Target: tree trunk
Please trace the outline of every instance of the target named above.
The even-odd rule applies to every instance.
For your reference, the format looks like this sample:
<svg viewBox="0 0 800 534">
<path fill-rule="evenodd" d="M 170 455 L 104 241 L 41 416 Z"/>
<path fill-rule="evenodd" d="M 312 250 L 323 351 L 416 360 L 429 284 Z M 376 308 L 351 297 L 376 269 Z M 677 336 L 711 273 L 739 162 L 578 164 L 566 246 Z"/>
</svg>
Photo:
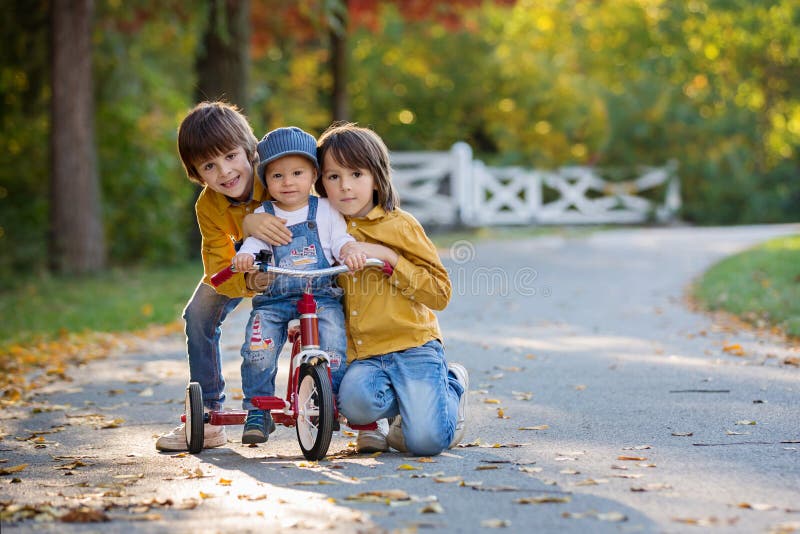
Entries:
<svg viewBox="0 0 800 534">
<path fill-rule="evenodd" d="M 339 18 L 338 22 L 329 33 L 331 46 L 331 71 L 333 82 L 333 87 L 331 99 L 333 121 L 350 121 L 349 97 L 347 89 L 348 69 L 347 28 L 348 23 L 346 15 L 348 11 L 347 1 L 343 0 L 344 8 L 342 16 L 334 12 L 331 16 Z"/>
<path fill-rule="evenodd" d="M 248 105 L 248 93 L 250 24 L 249 20 L 250 0 L 208 0 L 208 19 L 195 61 L 195 70 L 198 78 L 195 95 L 196 102 L 207 100 L 221 100 L 237 105 L 241 110 L 246 110 Z M 195 258 L 200 257 L 201 238 L 197 224 L 189 228 L 190 255 Z M 192 199 L 192 209 L 201 191 L 198 187 Z"/>
<path fill-rule="evenodd" d="M 105 245 L 101 214 L 101 198 L 94 141 L 91 36 L 93 0 L 51 0 L 52 51 L 51 152 L 52 164 L 50 196 L 49 265 L 54 272 L 79 274 L 99 271 L 105 267 Z"/>
<path fill-rule="evenodd" d="M 209 0 L 209 18 L 196 59 L 196 70 L 198 77 L 196 96 L 197 100 L 224 100 L 235 105 L 244 110 L 248 105 L 247 85 L 248 81 L 250 26 L 249 22 L 250 0 Z"/>
</svg>

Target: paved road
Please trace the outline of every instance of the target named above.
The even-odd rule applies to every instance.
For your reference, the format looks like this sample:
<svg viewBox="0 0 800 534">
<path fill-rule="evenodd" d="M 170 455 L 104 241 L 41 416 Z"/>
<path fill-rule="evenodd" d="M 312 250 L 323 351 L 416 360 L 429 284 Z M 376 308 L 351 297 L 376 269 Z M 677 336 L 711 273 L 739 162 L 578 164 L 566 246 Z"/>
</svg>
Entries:
<svg viewBox="0 0 800 534">
<path fill-rule="evenodd" d="M 69 373 L 73 379 L 44 391 L 32 406 L 5 409 L 0 415 L 0 470 L 27 463 L 25 470 L 0 477 L 0 502 L 23 505 L 44 520 L 81 506 L 103 511 L 110 524 L 2 521 L 2 531 L 125 532 L 253 531 L 258 530 L 366 532 L 399 531 L 483 532 L 497 526 L 511 532 L 729 532 L 763 532 L 800 525 L 800 369 L 781 364 L 786 357 L 800 357 L 800 348 L 690 310 L 683 299 L 688 284 L 716 259 L 773 236 L 800 231 L 798 225 L 726 228 L 623 229 L 578 236 L 458 244 L 444 254 L 456 288 L 453 302 L 441 316 L 449 358 L 463 362 L 472 374 L 471 415 L 465 445 L 426 462 L 394 452 L 371 457 L 352 455 L 347 435 L 335 434 L 331 459 L 314 465 L 303 461 L 292 429 L 280 428 L 267 445 L 251 448 L 239 444 L 239 427 L 230 427 L 228 446 L 195 456 L 156 453 L 152 436 L 171 427 L 180 412 L 186 371 L 180 338 L 165 338 L 142 351 L 121 354 Z M 238 345 L 248 310 L 240 308 L 227 326 L 224 345 L 229 394 L 238 392 Z M 350 499 L 365 491 L 404 490 L 409 499 L 373 503 Z M 735 344 L 742 346 L 742 357 L 722 350 Z"/>
</svg>

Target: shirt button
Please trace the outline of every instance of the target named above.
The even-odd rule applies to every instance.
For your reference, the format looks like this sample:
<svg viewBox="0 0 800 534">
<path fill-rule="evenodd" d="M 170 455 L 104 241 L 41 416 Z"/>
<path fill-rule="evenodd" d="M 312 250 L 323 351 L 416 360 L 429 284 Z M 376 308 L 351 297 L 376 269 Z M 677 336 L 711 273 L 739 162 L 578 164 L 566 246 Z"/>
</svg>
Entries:
<svg viewBox="0 0 800 534">
<path fill-rule="evenodd" d="M 357 344 L 360 345 L 362 344 L 362 341 L 361 340 L 357 340 Z"/>
<path fill-rule="evenodd" d="M 351 313 L 352 316 L 357 316 L 358 314 L 358 312 L 354 310 Z"/>
<path fill-rule="evenodd" d="M 355 222 L 351 222 L 351 227 L 357 227 L 357 223 Z"/>
<path fill-rule="evenodd" d="M 354 276 L 352 279 L 353 282 L 357 282 L 358 278 Z"/>
<path fill-rule="evenodd" d="M 410 300 L 414 300 L 414 295 L 412 295 L 410 296 L 409 297 Z"/>
</svg>

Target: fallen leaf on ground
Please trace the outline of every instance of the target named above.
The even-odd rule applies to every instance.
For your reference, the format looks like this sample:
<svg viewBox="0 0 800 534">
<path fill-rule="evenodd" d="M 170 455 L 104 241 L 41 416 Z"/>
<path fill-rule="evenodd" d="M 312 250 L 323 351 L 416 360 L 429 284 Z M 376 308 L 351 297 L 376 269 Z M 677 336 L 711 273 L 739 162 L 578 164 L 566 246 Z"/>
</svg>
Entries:
<svg viewBox="0 0 800 534">
<path fill-rule="evenodd" d="M 743 502 L 736 505 L 739 508 L 756 510 L 757 511 L 766 511 L 773 510 L 777 509 L 777 506 L 769 504 L 759 503 L 749 503 Z"/>
<path fill-rule="evenodd" d="M 483 400 L 483 402 L 487 404 L 500 404 L 501 401 L 497 399 L 489 398 Z"/>
<path fill-rule="evenodd" d="M 741 420 L 734 423 L 737 425 L 741 425 L 745 426 L 750 425 L 750 426 L 755 425 L 757 425 L 756 421 L 750 420 Z"/>
<path fill-rule="evenodd" d="M 511 526 L 511 521 L 503 519 L 489 519 L 481 521 L 481 526 L 485 528 L 505 528 Z"/>
<path fill-rule="evenodd" d="M 448 477 L 437 477 L 433 478 L 434 482 L 441 483 L 447 483 L 460 482 L 464 479 L 460 476 L 450 476 Z"/>
<path fill-rule="evenodd" d="M 395 469 L 400 470 L 419 470 L 422 468 L 415 466 L 413 466 L 409 464 L 401 464 Z"/>
<path fill-rule="evenodd" d="M 389 504 L 390 502 L 397 501 L 409 501 L 411 498 L 408 493 L 402 490 L 375 490 L 360 493 L 346 497 L 345 499 L 351 501 L 381 503 Z"/>
<path fill-rule="evenodd" d="M 586 389 L 587 386 L 582 384 L 578 385 L 576 385 L 575 384 L 574 389 L 578 391 L 582 391 Z"/>
<path fill-rule="evenodd" d="M 421 509 L 420 508 L 420 513 L 436 513 L 440 514 L 445 512 L 443 508 L 438 502 L 433 502 L 428 504 Z"/>
<path fill-rule="evenodd" d="M 621 455 L 617 457 L 618 460 L 627 461 L 644 461 L 648 459 L 646 457 Z"/>
<path fill-rule="evenodd" d="M 670 435 L 674 436 L 679 437 L 686 437 L 693 436 L 693 432 L 674 432 Z"/>
<path fill-rule="evenodd" d="M 0 468 L 0 475 L 8 475 L 8 474 L 20 472 L 28 467 L 29 464 L 21 464 L 6 468 Z"/>
<path fill-rule="evenodd" d="M 523 427 L 519 427 L 518 430 L 523 430 L 528 431 L 526 430 L 538 431 L 545 430 L 549 429 L 549 425 L 544 424 L 544 425 L 531 426 Z"/>
<path fill-rule="evenodd" d="M 245 494 L 241 494 L 236 497 L 240 500 L 254 501 L 258 501 L 267 499 L 267 495 L 266 494 L 262 494 L 254 496 L 249 495 Z"/>
<path fill-rule="evenodd" d="M 606 483 L 609 481 L 606 479 L 597 479 L 589 478 L 582 481 L 576 483 L 575 486 L 592 486 Z"/>
<path fill-rule="evenodd" d="M 481 471 L 484 470 L 494 470 L 500 468 L 496 465 L 480 465 L 475 467 L 475 470 Z"/>
<path fill-rule="evenodd" d="M 497 417 L 501 419 L 509 419 L 510 417 L 505 415 L 505 413 L 502 407 L 498 407 L 497 410 Z"/>
<path fill-rule="evenodd" d="M 643 450 L 652 449 L 652 446 L 648 444 L 644 444 L 646 445 L 639 445 L 627 447 L 623 447 L 622 450 Z"/>
<path fill-rule="evenodd" d="M 515 500 L 516 503 L 521 504 L 533 504 L 556 503 L 568 503 L 572 500 L 570 496 L 564 496 L 545 495 L 541 496 L 520 498 Z"/>
<path fill-rule="evenodd" d="M 522 466 L 518 468 L 518 470 L 525 473 L 538 473 L 542 471 L 544 469 L 541 467 L 530 467 Z"/>
<path fill-rule="evenodd" d="M 745 354 L 744 350 L 741 345 L 737 343 L 729 344 L 724 345 L 722 350 L 727 353 L 737 356 L 744 356 Z"/>
<path fill-rule="evenodd" d="M 221 478 L 218 480 L 218 484 L 224 486 L 229 486 L 232 484 L 232 480 L 223 478 Z"/>
<path fill-rule="evenodd" d="M 217 497 L 214 494 L 210 493 L 206 493 L 202 491 L 200 491 L 199 494 L 200 498 L 203 499 L 208 499 Z"/>
<path fill-rule="evenodd" d="M 512 396 L 517 400 L 527 401 L 531 400 L 533 396 L 533 392 L 524 392 L 512 391 Z"/>
<path fill-rule="evenodd" d="M 82 523 L 105 522 L 110 521 L 107 515 L 101 510 L 97 510 L 85 507 L 81 507 L 70 511 L 59 517 L 60 521 L 68 523 Z"/>
<path fill-rule="evenodd" d="M 644 486 L 634 486 L 630 488 L 632 492 L 638 492 L 659 491 L 668 489 L 672 489 L 671 485 L 663 483 L 655 483 L 651 484 L 648 484 Z"/>
</svg>

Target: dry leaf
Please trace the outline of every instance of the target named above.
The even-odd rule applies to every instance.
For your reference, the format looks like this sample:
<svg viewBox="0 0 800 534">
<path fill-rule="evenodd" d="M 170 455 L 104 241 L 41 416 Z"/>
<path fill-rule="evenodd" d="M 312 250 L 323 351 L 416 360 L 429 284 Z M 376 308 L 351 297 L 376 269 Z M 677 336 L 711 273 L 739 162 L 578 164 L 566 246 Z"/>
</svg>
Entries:
<svg viewBox="0 0 800 534">
<path fill-rule="evenodd" d="M 460 482 L 464 479 L 460 476 L 450 476 L 448 477 L 439 477 L 433 478 L 434 482 L 441 483 L 447 483 Z"/>
<path fill-rule="evenodd" d="M 420 463 L 436 463 L 436 460 L 433 459 L 429 457 L 421 457 L 416 459 L 416 461 Z"/>
<path fill-rule="evenodd" d="M 505 528 L 511 526 L 511 521 L 502 519 L 489 519 L 481 521 L 481 526 L 485 528 Z"/>
<path fill-rule="evenodd" d="M 523 427 L 519 427 L 518 430 L 525 430 L 525 431 L 529 430 L 536 431 L 545 430 L 549 429 L 549 425 L 543 424 L 545 425 L 529 426 Z"/>
<path fill-rule="evenodd" d="M 518 470 L 525 473 L 538 473 L 542 471 L 544 469 L 541 467 L 530 467 L 522 466 L 518 468 Z"/>
<path fill-rule="evenodd" d="M 618 460 L 627 461 L 644 461 L 648 459 L 646 457 L 622 455 L 617 457 Z"/>
<path fill-rule="evenodd" d="M 757 424 L 756 421 L 748 420 L 741 420 L 734 423 L 737 425 L 741 425 L 745 426 L 750 425 L 752 426 Z"/>
<path fill-rule="evenodd" d="M 744 356 L 745 354 L 744 350 L 741 345 L 737 343 L 729 344 L 724 345 L 722 350 L 727 353 L 737 356 Z"/>
<path fill-rule="evenodd" d="M 420 508 L 420 513 L 439 513 L 437 514 L 445 513 L 443 507 L 437 502 L 431 502 L 421 509 Z"/>
<path fill-rule="evenodd" d="M 376 490 L 374 491 L 363 492 L 346 497 L 346 500 L 362 502 L 383 503 L 388 504 L 394 501 L 409 501 L 411 498 L 404 490 Z"/>
<path fill-rule="evenodd" d="M 575 384 L 574 389 L 578 391 L 582 391 L 586 389 L 587 386 L 582 384 L 578 385 L 576 385 Z"/>
<path fill-rule="evenodd" d="M 765 511 L 774 510 L 778 508 L 774 505 L 761 503 L 747 503 L 744 502 L 737 504 L 737 507 L 746 509 L 750 509 L 758 511 Z"/>
<path fill-rule="evenodd" d="M 218 484 L 224 486 L 229 486 L 232 484 L 232 480 L 223 478 L 221 478 L 218 480 Z"/>
<path fill-rule="evenodd" d="M 651 445 L 646 444 L 644 445 L 639 445 L 627 447 L 623 447 L 622 450 L 643 450 L 652 449 Z"/>
<path fill-rule="evenodd" d="M 484 403 L 489 404 L 500 404 L 501 401 L 497 399 L 489 398 L 485 399 L 484 398 Z"/>
<path fill-rule="evenodd" d="M 236 497 L 240 500 L 254 501 L 258 501 L 267 499 L 267 495 L 266 494 L 262 494 L 254 496 L 252 496 L 244 494 L 241 494 Z"/>
<path fill-rule="evenodd" d="M 679 437 L 686 437 L 693 436 L 693 432 L 674 432 L 670 435 L 674 436 Z"/>
<path fill-rule="evenodd" d="M 395 469 L 400 470 L 410 470 L 408 471 L 415 470 L 419 470 L 422 468 L 415 466 L 414 466 L 407 464 L 401 464 Z"/>
<path fill-rule="evenodd" d="M 630 488 L 632 492 L 638 492 L 659 491 L 668 489 L 672 489 L 671 485 L 663 483 L 656 483 L 652 484 L 648 484 L 644 486 L 635 486 Z"/>
<path fill-rule="evenodd" d="M 609 481 L 606 479 L 595 479 L 589 478 L 574 484 L 577 486 L 592 486 L 606 483 Z"/>
<path fill-rule="evenodd" d="M 509 419 L 509 416 L 506 416 L 502 407 L 498 407 L 497 410 L 497 417 L 501 419 Z"/>
<path fill-rule="evenodd" d="M 97 510 L 85 507 L 82 507 L 74 510 L 71 510 L 60 517 L 60 521 L 68 523 L 83 523 L 104 522 L 111 521 L 102 510 Z"/>
<path fill-rule="evenodd" d="M 524 392 L 512 391 L 512 393 L 513 397 L 517 400 L 527 401 L 531 400 L 533 396 L 533 392 Z"/>
<path fill-rule="evenodd" d="M 544 496 L 529 497 L 517 499 L 514 501 L 519 504 L 533 504 L 556 503 L 568 503 L 572 500 L 570 496 L 542 495 Z"/>
<path fill-rule="evenodd" d="M 206 499 L 215 498 L 215 495 L 211 493 L 206 493 L 200 490 L 199 495 L 201 499 Z"/>
<path fill-rule="evenodd" d="M 29 464 L 22 464 L 6 468 L 0 468 L 0 475 L 8 475 L 8 474 L 20 472 L 28 467 Z"/>
<path fill-rule="evenodd" d="M 475 466 L 475 470 L 481 471 L 484 470 L 495 470 L 499 468 L 497 465 L 480 465 L 476 467 Z"/>
<path fill-rule="evenodd" d="M 627 521 L 627 516 L 621 513 L 617 512 L 609 512 L 605 513 L 600 513 L 596 515 L 597 519 L 605 521 L 618 522 Z"/>
</svg>

